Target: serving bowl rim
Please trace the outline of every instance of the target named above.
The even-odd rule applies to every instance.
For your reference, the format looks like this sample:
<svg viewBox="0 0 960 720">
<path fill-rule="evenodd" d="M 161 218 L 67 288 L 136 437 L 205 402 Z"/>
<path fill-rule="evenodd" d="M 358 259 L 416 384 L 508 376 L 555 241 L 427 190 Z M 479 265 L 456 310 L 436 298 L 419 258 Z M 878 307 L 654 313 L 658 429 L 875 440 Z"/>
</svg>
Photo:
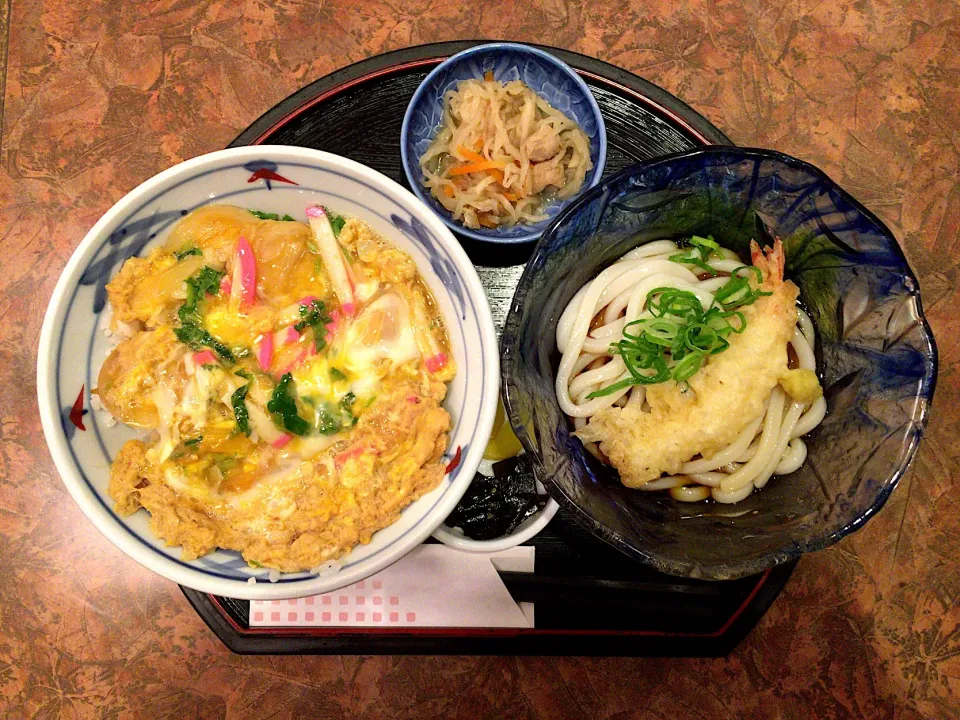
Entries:
<svg viewBox="0 0 960 720">
<path fill-rule="evenodd" d="M 37 394 L 44 437 L 61 480 L 82 512 L 107 539 L 136 562 L 166 578 L 199 591 L 238 598 L 267 600 L 300 597 L 335 590 L 376 573 L 418 546 L 449 514 L 469 485 L 481 458 L 496 413 L 499 369 L 494 323 L 476 269 L 450 231 L 409 191 L 380 172 L 348 158 L 313 149 L 282 145 L 258 145 L 219 150 L 192 158 L 159 172 L 136 186 L 111 205 L 77 245 L 63 269 L 47 305 L 42 325 L 37 360 Z M 472 319 L 479 329 L 478 343 L 483 356 L 483 390 L 464 385 L 465 398 L 477 393 L 478 422 L 465 433 L 471 441 L 463 450 L 459 470 L 437 498 L 437 502 L 402 534 L 370 556 L 337 573 L 255 583 L 216 575 L 150 546 L 111 508 L 107 508 L 82 475 L 86 472 L 80 459 L 74 460 L 62 422 L 58 374 L 61 330 L 84 270 L 93 262 L 110 232 L 137 210 L 139 205 L 165 193 L 176 180 L 208 169 L 215 173 L 226 162 L 264 161 L 305 162 L 318 167 L 347 172 L 359 183 L 367 185 L 423 223 L 454 264 L 454 272 L 473 306 Z M 444 281 L 430 265 L 418 262 L 418 271 Z M 205 200 L 202 205 L 218 202 L 216 197 Z"/>
<path fill-rule="evenodd" d="M 536 56 L 567 76 L 578 86 L 585 96 L 597 126 L 598 159 L 589 176 L 583 180 L 586 186 L 573 198 L 559 201 L 558 217 L 579 197 L 603 181 L 602 175 L 605 166 L 608 147 L 605 123 L 597 101 L 589 87 L 574 68 L 546 49 L 522 43 L 499 41 L 478 44 L 458 52 L 445 59 L 432 69 L 416 88 L 405 110 L 401 126 L 400 146 L 403 171 L 412 191 L 425 206 L 453 231 L 474 240 L 505 245 L 513 245 L 531 243 L 539 239 L 553 222 L 532 226 L 529 232 L 513 237 L 499 236 L 496 231 L 483 231 L 468 228 L 454 220 L 446 211 L 442 212 L 434 207 L 418 176 L 410 171 L 409 138 L 409 129 L 414 109 L 420 104 L 427 87 L 435 77 L 452 65 L 470 56 L 506 49 Z"/>
</svg>

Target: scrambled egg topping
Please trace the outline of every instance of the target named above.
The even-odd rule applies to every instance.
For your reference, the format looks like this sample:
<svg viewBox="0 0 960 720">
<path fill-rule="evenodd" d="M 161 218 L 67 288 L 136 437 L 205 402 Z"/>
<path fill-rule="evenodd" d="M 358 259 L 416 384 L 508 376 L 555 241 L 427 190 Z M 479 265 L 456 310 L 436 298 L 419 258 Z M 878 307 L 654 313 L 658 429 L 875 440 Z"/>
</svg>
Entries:
<svg viewBox="0 0 960 720">
<path fill-rule="evenodd" d="M 115 332 L 128 335 L 104 361 L 96 390 L 104 407 L 124 423 L 151 431 L 149 438 L 127 442 L 113 463 L 109 490 L 121 514 L 148 509 L 153 531 L 170 545 L 182 545 L 184 559 L 192 559 L 220 548 L 239 550 L 250 564 L 290 571 L 310 569 L 346 553 L 395 520 L 404 507 L 441 482 L 450 418 L 441 405 L 455 370 L 442 320 L 411 259 L 356 219 L 344 219 L 319 208 L 308 208 L 309 225 L 291 220 L 265 219 L 241 208 L 208 205 L 181 219 L 166 245 L 144 258 L 130 258 L 108 286 Z"/>
</svg>

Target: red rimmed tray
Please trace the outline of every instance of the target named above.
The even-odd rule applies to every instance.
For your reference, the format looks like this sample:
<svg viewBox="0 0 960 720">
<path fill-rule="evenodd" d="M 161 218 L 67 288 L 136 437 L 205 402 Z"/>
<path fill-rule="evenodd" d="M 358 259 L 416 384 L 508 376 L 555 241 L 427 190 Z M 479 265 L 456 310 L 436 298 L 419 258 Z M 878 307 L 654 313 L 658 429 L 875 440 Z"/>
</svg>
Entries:
<svg viewBox="0 0 960 720">
<path fill-rule="evenodd" d="M 710 583 L 666 576 L 639 564 L 593 538 L 561 512 L 544 532 L 530 542 L 537 547 L 535 574 L 501 573 L 514 599 L 536 603 L 537 629 L 423 629 L 250 628 L 248 602 L 183 591 L 203 619 L 228 647 L 240 653 L 451 653 L 520 654 L 721 655 L 730 651 L 752 629 L 788 580 L 795 562 L 737 581 Z M 371 58 L 326 76 L 285 99 L 242 132 L 230 146 L 265 144 L 299 145 L 337 153 L 371 166 L 405 185 L 399 150 L 400 126 L 408 101 L 426 74 L 445 58 L 477 43 L 451 42 L 410 48 Z M 638 161 L 707 144 L 731 144 L 721 131 L 673 96 L 638 77 L 600 61 L 554 48 L 545 48 L 575 68 L 595 94 L 606 123 L 608 138 L 607 175 Z M 498 327 L 502 326 L 516 284 L 533 246 L 501 246 L 460 238 L 484 283 Z"/>
</svg>

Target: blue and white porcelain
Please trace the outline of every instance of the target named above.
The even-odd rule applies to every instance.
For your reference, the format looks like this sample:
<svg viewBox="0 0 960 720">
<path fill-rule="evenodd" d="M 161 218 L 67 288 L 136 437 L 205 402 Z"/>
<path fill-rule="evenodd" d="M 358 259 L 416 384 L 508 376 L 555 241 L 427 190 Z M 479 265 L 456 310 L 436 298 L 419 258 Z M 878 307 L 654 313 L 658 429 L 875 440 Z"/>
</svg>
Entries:
<svg viewBox="0 0 960 720">
<path fill-rule="evenodd" d="M 86 235 L 64 269 L 49 305 L 41 333 L 38 362 L 38 398 L 45 437 L 63 481 L 80 508 L 107 538 L 140 564 L 177 583 L 203 592 L 243 599 L 292 598 L 330 591 L 354 583 L 384 568 L 421 543 L 446 518 L 468 486 L 482 458 L 496 413 L 499 372 L 497 343 L 491 313 L 475 269 L 450 231 L 408 191 L 383 175 L 356 162 L 325 152 L 286 146 L 259 146 L 224 150 L 188 160 L 146 181 L 114 205 Z M 107 490 L 111 460 L 134 431 L 90 410 L 90 393 L 110 344 L 102 330 L 107 310 L 104 286 L 129 256 L 141 255 L 162 242 L 180 217 L 201 205 L 224 203 L 303 218 L 304 207 L 318 202 L 363 220 L 412 257 L 445 318 L 458 371 L 444 403 L 452 417 L 448 455 L 449 470 L 439 487 L 406 508 L 397 521 L 341 559 L 339 572 L 317 576 L 304 572 L 283 574 L 273 583 L 267 570 L 250 568 L 237 552 L 219 551 L 187 563 L 180 558 L 180 547 L 168 547 L 148 530 L 149 515 L 143 510 L 125 519 L 117 516 Z"/>
<path fill-rule="evenodd" d="M 430 72 L 414 94 L 404 116 L 401 131 L 401 149 L 403 169 L 414 193 L 425 203 L 455 232 L 473 239 L 499 243 L 521 243 L 536 240 L 545 228 L 573 198 L 555 202 L 546 209 L 547 219 L 534 225 L 516 225 L 510 228 L 470 229 L 453 220 L 449 212 L 423 187 L 419 159 L 427 149 L 443 119 L 443 96 L 464 79 L 481 79 L 489 70 L 497 81 L 521 80 L 557 109 L 578 123 L 589 139 L 593 169 L 586 177 L 581 193 L 598 183 L 604 168 L 607 145 L 605 126 L 596 101 L 586 84 L 573 69 L 546 51 L 526 45 L 511 43 L 491 43 L 474 47 L 452 56 Z"/>
<path fill-rule="evenodd" d="M 564 509 L 603 540 L 665 573 L 719 581 L 750 575 L 830 545 L 865 524 L 883 505 L 907 468 L 923 435 L 936 383 L 937 356 L 934 338 L 922 312 L 918 282 L 889 228 L 816 167 L 772 150 L 712 147 L 637 164 L 609 178 L 570 206 L 543 235 L 518 285 L 502 338 L 504 401 L 510 421 L 542 481 Z M 770 245 L 776 235 L 784 239 L 787 277 L 799 285 L 801 301 L 817 328 L 817 365 L 828 406 L 827 418 L 808 437 L 808 459 L 796 473 L 772 479 L 766 487 L 734 505 L 675 502 L 668 495 L 624 488 L 613 469 L 597 461 L 573 434 L 555 396 L 556 328 L 560 314 L 577 291 L 608 265 L 638 245 L 661 238 L 678 239 L 707 234 L 747 258 L 750 239 Z"/>
</svg>

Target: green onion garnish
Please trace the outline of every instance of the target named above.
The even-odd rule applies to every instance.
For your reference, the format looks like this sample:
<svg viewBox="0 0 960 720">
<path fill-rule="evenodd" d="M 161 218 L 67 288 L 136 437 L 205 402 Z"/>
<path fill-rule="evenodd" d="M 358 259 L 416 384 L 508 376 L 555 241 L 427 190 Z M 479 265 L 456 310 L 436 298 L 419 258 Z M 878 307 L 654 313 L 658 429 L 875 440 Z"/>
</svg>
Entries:
<svg viewBox="0 0 960 720">
<path fill-rule="evenodd" d="M 670 256 L 669 260 L 674 262 L 693 265 L 711 276 L 717 276 L 717 271 L 707 263 L 712 253 L 719 253 L 720 247 L 713 238 L 712 236 L 703 237 L 697 236 L 692 236 L 689 241 L 691 248 L 691 254 L 677 254 Z"/>
<path fill-rule="evenodd" d="M 704 309 L 699 299 L 693 292 L 665 287 L 656 288 L 647 293 L 646 306 L 652 317 L 639 319 L 626 324 L 620 341 L 610 345 L 610 353 L 621 357 L 630 376 L 588 395 L 590 399 L 609 395 L 635 385 L 650 385 L 672 380 L 684 384 L 703 367 L 708 357 L 724 351 L 729 347 L 728 336 L 743 333 L 747 324 L 746 317 L 737 308 L 752 304 L 760 297 L 772 294 L 752 287 L 742 271 L 755 271 L 761 281 L 763 276 L 756 267 L 745 267 L 735 270 L 729 279 L 714 295 L 714 302 L 709 309 Z M 708 249 L 698 260 L 705 260 L 713 250 L 710 244 L 699 246 Z M 691 242 L 700 240 L 712 243 L 712 239 L 694 238 Z M 690 262 L 686 256 L 673 256 L 684 258 L 676 262 Z"/>
</svg>

